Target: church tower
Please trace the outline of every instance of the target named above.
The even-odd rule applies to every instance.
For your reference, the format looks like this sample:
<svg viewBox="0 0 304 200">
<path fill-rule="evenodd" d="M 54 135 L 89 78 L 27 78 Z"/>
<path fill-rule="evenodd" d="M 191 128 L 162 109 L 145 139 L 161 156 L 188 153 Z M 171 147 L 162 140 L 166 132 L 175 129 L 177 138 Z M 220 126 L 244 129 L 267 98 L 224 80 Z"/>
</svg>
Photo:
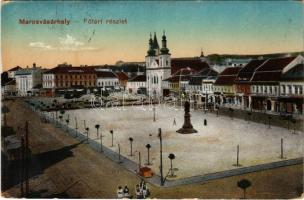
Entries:
<svg viewBox="0 0 304 200">
<path fill-rule="evenodd" d="M 147 91 L 149 96 L 162 96 L 163 92 L 162 85 L 162 80 L 163 80 L 170 77 L 171 73 L 171 56 L 167 47 L 167 40 L 164 31 L 162 38 L 162 47 L 160 50 L 158 43 L 156 35 L 156 33 L 154 33 L 154 37 L 152 40 L 152 35 L 150 34 L 149 44 L 149 48 L 147 52 L 146 61 L 146 81 Z"/>
<path fill-rule="evenodd" d="M 162 41 L 162 48 L 160 50 L 159 60 L 160 68 L 163 68 L 163 72 L 164 74 L 163 79 L 166 79 L 170 77 L 171 73 L 171 54 L 169 53 L 169 49 L 167 47 L 167 42 L 166 38 L 165 31 L 163 32 Z"/>
</svg>

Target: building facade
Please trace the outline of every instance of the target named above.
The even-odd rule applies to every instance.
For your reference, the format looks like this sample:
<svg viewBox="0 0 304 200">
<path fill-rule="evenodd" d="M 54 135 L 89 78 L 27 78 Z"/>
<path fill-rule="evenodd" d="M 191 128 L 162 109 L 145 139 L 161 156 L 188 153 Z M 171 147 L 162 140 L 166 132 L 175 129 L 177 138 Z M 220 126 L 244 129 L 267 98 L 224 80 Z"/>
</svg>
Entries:
<svg viewBox="0 0 304 200">
<path fill-rule="evenodd" d="M 152 41 L 152 37 L 150 34 L 149 45 L 149 50 L 147 51 L 147 55 L 145 59 L 146 61 L 146 80 L 147 92 L 149 96 L 163 96 L 162 80 L 169 78 L 171 74 L 171 56 L 167 47 L 167 42 L 165 34 L 165 32 L 162 37 L 162 46 L 160 50 L 157 40 L 156 34 L 154 34 L 154 38 Z"/>
<path fill-rule="evenodd" d="M 16 84 L 16 88 L 18 95 L 23 96 L 29 96 L 34 95 L 33 93 L 33 89 L 39 85 L 42 84 L 42 75 L 43 71 L 40 67 L 36 67 L 36 66 L 34 63 L 32 68 L 29 68 L 21 69 L 15 72 L 14 77 L 15 75 Z"/>
</svg>

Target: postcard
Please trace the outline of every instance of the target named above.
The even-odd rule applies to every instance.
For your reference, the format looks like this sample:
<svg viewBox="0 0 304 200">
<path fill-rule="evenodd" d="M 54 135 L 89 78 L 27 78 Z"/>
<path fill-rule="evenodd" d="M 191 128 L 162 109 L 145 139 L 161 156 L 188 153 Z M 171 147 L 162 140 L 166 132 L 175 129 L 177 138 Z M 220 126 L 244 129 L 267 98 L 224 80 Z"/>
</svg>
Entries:
<svg viewBox="0 0 304 200">
<path fill-rule="evenodd" d="M 303 152 L 304 137 L 303 126 L 304 52 L 303 1 L 1 1 L 1 120 L 1 194 L 3 198 L 25 198 L 144 199 L 148 198 L 165 199 L 278 199 L 303 198 Z"/>
</svg>

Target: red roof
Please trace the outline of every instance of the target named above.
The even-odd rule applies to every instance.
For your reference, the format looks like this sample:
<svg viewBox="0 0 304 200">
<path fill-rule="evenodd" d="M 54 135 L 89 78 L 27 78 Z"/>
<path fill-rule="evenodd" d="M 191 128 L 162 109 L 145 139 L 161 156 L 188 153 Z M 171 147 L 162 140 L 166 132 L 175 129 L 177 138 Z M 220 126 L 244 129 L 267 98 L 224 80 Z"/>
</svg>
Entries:
<svg viewBox="0 0 304 200">
<path fill-rule="evenodd" d="M 241 67 L 229 67 L 225 69 L 219 74 L 219 76 L 230 75 L 236 75 L 234 76 L 238 75 L 238 73 L 241 69 Z"/>
<path fill-rule="evenodd" d="M 194 71 L 198 72 L 205 68 L 209 68 L 209 65 L 207 63 L 202 61 L 198 58 L 194 59 L 195 58 L 186 58 L 178 59 L 175 58 L 171 59 L 171 74 L 173 74 L 177 72 L 179 70 L 183 68 L 187 68 L 188 67 L 194 70 Z"/>
<path fill-rule="evenodd" d="M 164 81 L 175 82 L 175 83 L 181 81 L 189 81 L 190 80 L 190 76 L 186 75 L 185 77 L 185 75 L 181 76 L 176 75 L 178 76 L 172 76 L 164 80 Z"/>
<path fill-rule="evenodd" d="M 129 82 L 146 82 L 146 75 L 140 75 L 136 76 L 130 79 Z"/>
<path fill-rule="evenodd" d="M 53 68 L 45 72 L 45 74 L 93 74 L 97 72 L 95 71 L 96 67 L 75 67 L 63 66 L 59 66 L 54 68 Z"/>
<path fill-rule="evenodd" d="M 116 74 L 111 71 L 96 71 L 96 73 L 97 77 L 110 78 L 117 78 Z"/>
<path fill-rule="evenodd" d="M 281 74 L 282 75 L 280 71 L 271 71 L 265 72 L 267 71 L 262 72 L 258 72 L 258 70 L 254 75 L 254 76 L 251 81 L 252 82 L 279 82 L 281 78 Z"/>
<path fill-rule="evenodd" d="M 129 79 L 128 75 L 124 72 L 117 72 L 116 74 L 119 80 L 124 81 Z"/>
<path fill-rule="evenodd" d="M 252 60 L 240 70 L 236 79 L 236 82 L 245 82 L 250 81 L 250 80 L 254 73 L 254 71 L 266 61 L 266 59 L 262 59 L 264 60 Z"/>
<path fill-rule="evenodd" d="M 304 81 L 304 64 L 299 64 L 295 66 L 283 74 L 282 75 L 282 80 L 285 81 Z"/>
<path fill-rule="evenodd" d="M 285 57 L 283 58 L 276 58 L 267 60 L 265 63 L 258 68 L 257 69 L 256 71 L 270 71 L 283 70 L 284 68 L 285 67 L 295 59 L 297 57 Z"/>
<path fill-rule="evenodd" d="M 8 71 L 12 72 L 10 71 L 16 71 L 22 69 L 20 66 L 17 66 L 8 70 Z"/>
<path fill-rule="evenodd" d="M 223 71 L 222 71 L 216 80 L 214 84 L 217 85 L 233 85 L 236 78 L 238 74 L 238 73 L 241 69 L 241 67 L 229 67 L 227 68 Z"/>
</svg>

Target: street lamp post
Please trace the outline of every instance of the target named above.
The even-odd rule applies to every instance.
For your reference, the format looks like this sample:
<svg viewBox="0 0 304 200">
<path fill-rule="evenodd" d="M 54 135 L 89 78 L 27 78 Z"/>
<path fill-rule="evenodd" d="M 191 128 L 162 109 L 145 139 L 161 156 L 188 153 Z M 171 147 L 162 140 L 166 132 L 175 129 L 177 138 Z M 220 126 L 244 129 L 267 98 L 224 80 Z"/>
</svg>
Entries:
<svg viewBox="0 0 304 200">
<path fill-rule="evenodd" d="M 77 132 L 78 128 L 77 121 L 77 117 L 75 117 L 75 133 L 76 133 L 75 135 L 77 138 L 78 134 Z"/>
<path fill-rule="evenodd" d="M 103 152 L 103 143 L 102 136 L 103 138 L 102 134 L 101 132 L 100 137 L 101 147 L 100 145 L 101 149 L 101 152 Z"/>
<path fill-rule="evenodd" d="M 133 156 L 132 152 L 132 148 L 133 138 L 131 137 L 129 137 L 130 145 L 130 156 Z"/>
<path fill-rule="evenodd" d="M 88 139 L 89 135 L 89 127 L 87 127 L 86 129 L 85 127 L 86 133 L 87 139 L 86 137 L 87 143 L 89 143 Z"/>
<path fill-rule="evenodd" d="M 165 185 L 164 184 L 163 172 L 163 168 L 162 153 L 162 133 L 161 128 L 159 128 L 159 132 L 158 136 L 160 140 L 160 172 L 161 178 L 160 176 L 161 180 L 160 180 L 161 182 L 161 186 Z"/>
<path fill-rule="evenodd" d="M 155 114 L 156 114 L 155 111 L 156 111 L 155 104 L 153 104 L 153 121 L 155 122 L 156 121 Z"/>
<path fill-rule="evenodd" d="M 111 138 L 111 147 L 113 147 L 113 130 L 110 130 Z"/>
<path fill-rule="evenodd" d="M 284 158 L 283 153 L 283 138 L 281 138 L 281 153 L 280 158 L 283 159 Z"/>
<path fill-rule="evenodd" d="M 175 159 L 175 155 L 172 153 L 170 153 L 168 157 L 170 160 L 170 170 L 171 172 L 170 176 L 173 177 L 174 175 L 173 167 L 172 160 Z"/>
<path fill-rule="evenodd" d="M 140 172 L 141 164 L 141 155 L 140 151 L 138 152 L 139 154 L 138 160 L 139 158 L 138 163 L 138 172 Z"/>
<path fill-rule="evenodd" d="M 118 154 L 119 158 L 119 164 L 121 161 L 121 157 L 120 148 L 120 144 L 118 144 L 118 150 L 119 156 Z"/>
<path fill-rule="evenodd" d="M 148 155 L 147 153 L 148 156 L 147 159 L 147 165 L 150 165 L 150 151 L 151 145 L 149 144 L 146 145 Z"/>
</svg>

